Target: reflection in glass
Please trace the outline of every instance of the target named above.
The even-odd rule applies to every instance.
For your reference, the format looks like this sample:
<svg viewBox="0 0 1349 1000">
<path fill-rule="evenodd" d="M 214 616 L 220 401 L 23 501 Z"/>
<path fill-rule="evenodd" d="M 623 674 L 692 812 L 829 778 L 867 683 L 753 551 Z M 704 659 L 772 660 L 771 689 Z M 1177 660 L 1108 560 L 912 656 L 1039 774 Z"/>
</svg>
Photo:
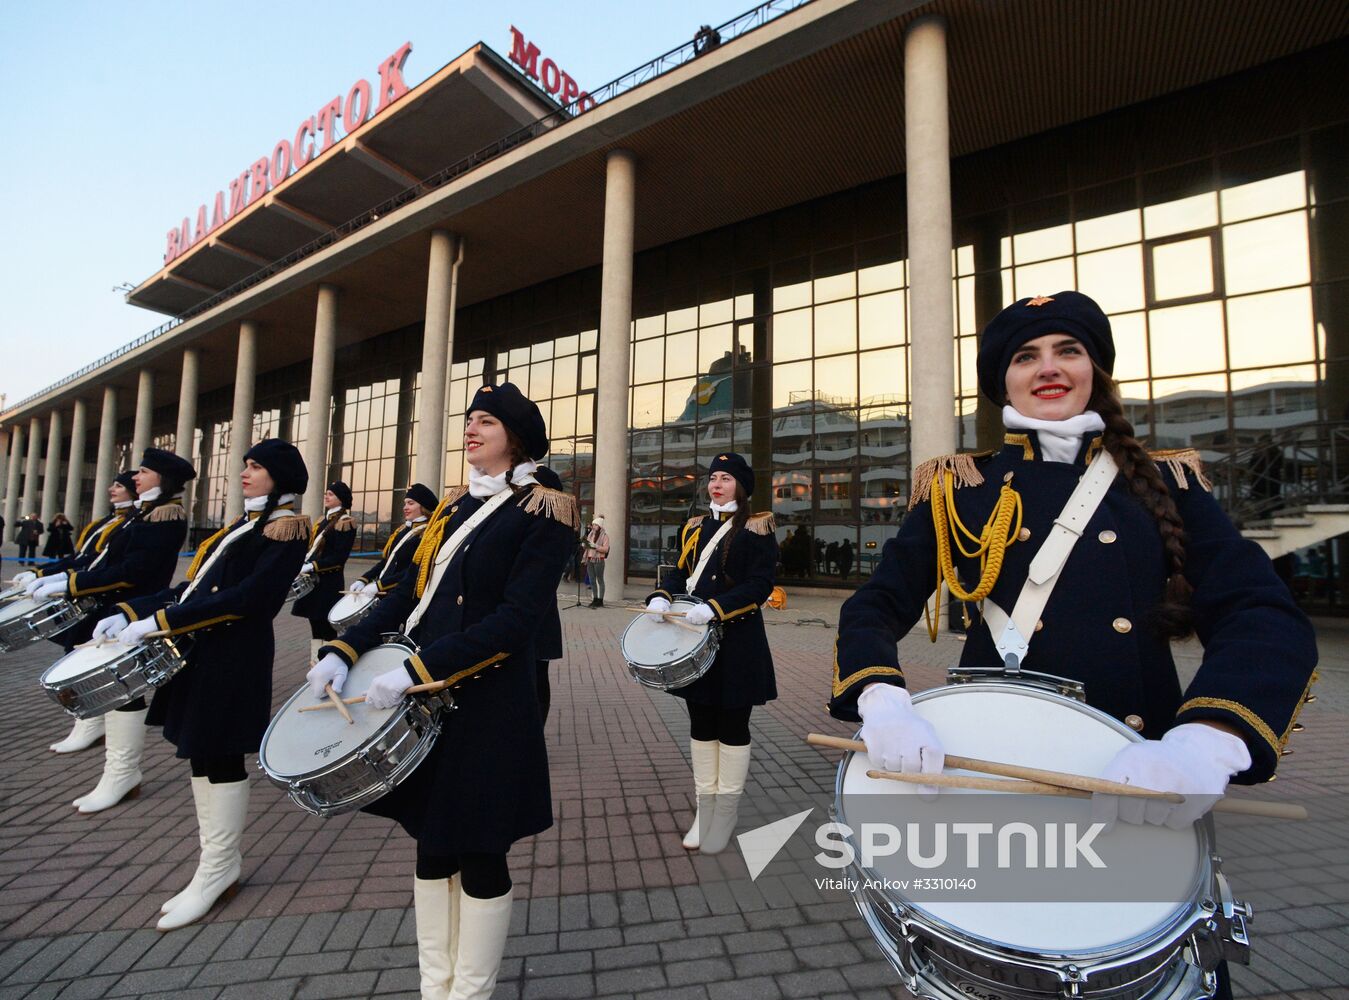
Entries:
<svg viewBox="0 0 1349 1000">
<path fill-rule="evenodd" d="M 1149 240 L 1199 229 L 1209 228 L 1218 225 L 1217 197 L 1215 192 L 1206 192 L 1186 198 L 1145 207 L 1143 212 L 1144 222 L 1144 234 Z"/>
<path fill-rule="evenodd" d="M 1013 238 L 1014 263 L 1018 265 L 1070 255 L 1073 251 L 1073 237 L 1071 225 L 1066 224 L 1029 232 L 1016 234 Z"/>
<path fill-rule="evenodd" d="M 1151 247 L 1154 299 L 1159 302 L 1209 294 L 1214 291 L 1213 247 L 1211 238 L 1206 235 L 1194 239 L 1175 241 Z"/>
<path fill-rule="evenodd" d="M 812 356 L 811 333 L 811 309 L 802 309 L 791 312 L 776 314 L 773 319 L 773 353 L 774 361 L 779 362 L 808 358 Z"/>
<path fill-rule="evenodd" d="M 638 341 L 633 345 L 632 358 L 632 383 L 643 383 L 659 380 L 662 376 L 662 368 L 664 344 L 660 338 L 646 341 Z"/>
<path fill-rule="evenodd" d="M 877 405 L 907 401 L 906 351 L 901 347 L 862 353 L 859 357 L 860 387 L 859 400 L 864 405 Z"/>
<path fill-rule="evenodd" d="M 1223 252 L 1226 289 L 1229 295 L 1301 284 L 1310 281 L 1306 214 L 1302 211 L 1223 227 Z"/>
<path fill-rule="evenodd" d="M 1310 288 L 1304 287 L 1228 299 L 1227 303 L 1228 337 L 1231 368 L 1240 368 L 1308 362 L 1314 359 L 1313 327 Z"/>
<path fill-rule="evenodd" d="M 817 398 L 842 406 L 855 406 L 857 402 L 857 357 L 854 353 L 841 356 L 815 360 L 815 385 Z"/>
<path fill-rule="evenodd" d="M 864 296 L 858 300 L 859 322 L 859 347 L 863 349 L 874 347 L 886 347 L 900 344 L 905 341 L 905 301 L 903 292 L 896 291 Z"/>
<path fill-rule="evenodd" d="M 1077 289 L 1093 298 L 1107 314 L 1142 309 L 1145 303 L 1142 250 L 1140 246 L 1135 245 L 1080 255 L 1077 259 Z"/>
<path fill-rule="evenodd" d="M 1140 213 L 1136 208 L 1125 211 L 1080 221 L 1075 224 L 1076 245 L 1078 253 L 1136 242 L 1141 239 L 1141 226 Z"/>
<path fill-rule="evenodd" d="M 834 301 L 855 296 L 856 292 L 856 276 L 854 271 L 850 270 L 842 273 L 816 278 L 814 282 L 814 301 L 818 303 Z"/>
<path fill-rule="evenodd" d="M 857 347 L 857 327 L 856 304 L 853 299 L 814 307 L 814 352 L 816 356 L 833 354 L 845 351 L 855 351 Z"/>
<path fill-rule="evenodd" d="M 697 369 L 698 355 L 697 345 L 698 333 L 695 329 L 686 332 L 669 334 L 665 339 L 665 375 L 667 379 L 688 377 L 694 375 Z"/>
<path fill-rule="evenodd" d="M 715 361 L 728 356 L 732 347 L 732 328 L 729 323 L 699 330 L 697 372 L 708 372 Z"/>
<path fill-rule="evenodd" d="M 1154 377 L 1223 369 L 1226 361 L 1224 344 L 1222 303 L 1216 301 L 1152 310 L 1149 315 L 1151 369 Z"/>
<path fill-rule="evenodd" d="M 1220 195 L 1223 223 L 1229 223 L 1304 207 L 1306 203 L 1306 174 L 1301 170 L 1224 189 Z"/>
<path fill-rule="evenodd" d="M 1113 374 L 1117 381 L 1123 382 L 1148 377 L 1148 360 L 1146 330 L 1144 315 L 1139 312 L 1121 315 L 1113 315 L 1109 317 L 1116 349 L 1116 357 Z"/>
<path fill-rule="evenodd" d="M 787 406 L 797 397 L 809 398 L 812 393 L 812 363 L 807 361 L 788 364 L 775 365 L 773 371 L 773 409 Z"/>
<path fill-rule="evenodd" d="M 1056 291 L 1073 288 L 1076 283 L 1073 259 L 1068 258 L 1025 266 L 1015 267 L 1015 299 L 1042 294 L 1049 295 Z"/>
<path fill-rule="evenodd" d="M 900 288 L 904 283 L 904 260 L 862 268 L 858 271 L 858 292 L 863 295 L 874 292 Z"/>
</svg>

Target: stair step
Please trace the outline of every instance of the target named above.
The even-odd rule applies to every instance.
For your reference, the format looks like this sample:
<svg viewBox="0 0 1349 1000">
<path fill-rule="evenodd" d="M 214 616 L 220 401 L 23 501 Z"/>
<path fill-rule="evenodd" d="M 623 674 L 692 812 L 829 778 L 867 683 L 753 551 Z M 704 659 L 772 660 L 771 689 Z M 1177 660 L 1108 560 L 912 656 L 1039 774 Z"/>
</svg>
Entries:
<svg viewBox="0 0 1349 1000">
<path fill-rule="evenodd" d="M 1272 540 L 1280 538 L 1280 532 L 1273 530 L 1261 528 L 1256 528 L 1252 529 L 1246 529 L 1241 532 L 1243 537 L 1254 540 Z"/>
<path fill-rule="evenodd" d="M 1302 528 L 1314 526 L 1315 522 L 1314 518 L 1298 517 L 1277 517 L 1272 519 L 1272 525 L 1276 528 Z"/>
</svg>

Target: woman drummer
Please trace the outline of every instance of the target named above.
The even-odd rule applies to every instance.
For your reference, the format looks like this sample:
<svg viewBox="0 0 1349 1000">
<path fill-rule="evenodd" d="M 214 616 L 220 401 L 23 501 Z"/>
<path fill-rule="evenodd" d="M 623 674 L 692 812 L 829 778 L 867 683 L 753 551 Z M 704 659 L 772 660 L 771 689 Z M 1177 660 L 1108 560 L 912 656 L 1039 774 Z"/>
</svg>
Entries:
<svg viewBox="0 0 1349 1000">
<path fill-rule="evenodd" d="M 407 488 L 403 502 L 404 522 L 388 539 L 377 562 L 351 584 L 350 593 L 365 593 L 380 597 L 395 587 L 410 564 L 430 515 L 437 505 L 436 495 L 425 485 L 415 482 Z"/>
<path fill-rule="evenodd" d="M 1035 558 L 1092 462 L 1104 450 L 1119 468 L 1068 556 L 1038 621 L 995 643 L 992 627 L 971 624 L 961 659 L 963 665 L 996 666 L 1019 640 L 1030 669 L 1084 682 L 1086 701 L 1148 737 L 1121 750 L 1103 772 L 1106 778 L 1190 796 L 1181 804 L 1109 797 L 1100 803 L 1109 818 L 1185 827 L 1200 817 L 1233 781 L 1248 784 L 1271 780 L 1314 676 L 1317 652 L 1312 628 L 1259 546 L 1241 536 L 1215 501 L 1195 450 L 1146 452 L 1135 437 L 1111 374 L 1115 352 L 1109 321 L 1094 301 L 1074 291 L 1020 300 L 997 316 L 981 335 L 978 357 L 979 388 L 1002 410 L 1006 433 L 1002 449 L 988 456 L 953 455 L 932 460 L 915 471 L 911 513 L 888 543 L 874 575 L 841 608 L 830 711 L 836 718 L 860 722 L 871 761 L 883 769 L 940 773 L 945 750 L 937 734 L 911 707 L 895 645 L 917 621 L 940 576 L 959 599 L 983 603 L 984 618 L 1004 634 Z M 1194 633 L 1205 645 L 1201 667 L 1183 695 L 1168 642 Z"/>
<path fill-rule="evenodd" d="M 365 693 L 370 707 L 393 708 L 414 683 L 445 682 L 456 703 L 429 755 L 407 780 L 368 809 L 397 820 L 418 843 L 414 892 L 422 997 L 489 998 L 498 974 L 510 922 L 512 889 L 506 856 L 513 842 L 551 827 L 552 815 L 547 758 L 535 687 L 536 632 L 547 610 L 556 605 L 556 587 L 575 536 L 576 514 L 573 497 L 538 485 L 531 474 L 550 446 L 540 410 L 511 383 L 481 386 L 469 407 L 464 439 L 471 481 L 443 498 L 423 535 L 413 563 L 400 582 L 361 622 L 321 650 L 322 658 L 307 677 L 317 698 L 328 683 L 340 690 L 352 662 L 380 642 L 381 633 L 403 631 L 421 648 L 400 667 L 377 676 Z"/>
<path fill-rule="evenodd" d="M 104 553 L 112 536 L 128 524 L 135 511 L 134 504 L 136 497 L 135 470 L 128 470 L 119 474 L 108 487 L 110 510 L 104 517 L 88 523 L 77 538 L 75 554 L 35 570 L 16 574 L 13 583 L 25 587 L 40 577 L 87 569 Z M 105 718 L 101 715 L 90 719 L 76 719 L 72 729 L 66 738 L 49 747 L 55 753 L 70 753 L 84 750 L 103 739 L 105 734 Z M 51 638 L 66 649 L 66 634 L 59 633 Z M 88 620 L 95 623 L 98 619 L 91 615 Z"/>
<path fill-rule="evenodd" d="M 164 737 L 176 747 L 177 756 L 188 760 L 201 844 L 200 862 L 188 887 L 164 903 L 157 929 L 170 930 L 195 922 L 238 883 L 241 867 L 240 843 L 247 816 L 249 788 L 243 755 L 257 751 L 270 718 L 274 641 L 272 625 L 303 562 L 310 535 L 308 519 L 294 513 L 295 500 L 307 487 L 307 473 L 299 452 L 289 443 L 272 438 L 256 444 L 246 453 L 241 479 L 245 513 L 202 543 L 194 555 L 183 584 L 119 605 L 120 612 L 100 622 L 94 634 L 116 636 L 124 645 L 135 646 L 154 633 L 192 637 L 185 666 L 154 693 L 147 724 L 163 727 Z"/>
<path fill-rule="evenodd" d="M 85 567 L 45 576 L 31 584 L 37 597 L 93 598 L 98 604 L 71 628 L 53 637 L 67 652 L 91 637 L 98 622 L 109 613 L 117 601 L 137 599 L 163 590 L 172 580 L 187 533 L 187 518 L 182 502 L 183 487 L 197 475 L 192 464 L 170 451 L 149 447 L 133 480 L 138 499 L 122 527 L 109 535 L 102 552 Z M 145 736 L 146 703 L 141 697 L 103 716 L 105 735 L 105 767 L 94 790 L 74 800 L 73 805 L 84 814 L 102 811 L 138 795 L 143 775 L 140 766 Z"/>
<path fill-rule="evenodd" d="M 352 549 L 355 536 L 355 523 L 349 512 L 353 496 L 348 485 L 339 480 L 329 484 L 323 495 L 324 517 L 315 523 L 309 549 L 301 569 L 301 574 L 314 576 L 314 589 L 294 603 L 291 615 L 308 619 L 311 631 L 311 662 L 317 658 L 317 650 L 326 641 L 336 637 L 336 633 L 328 619 L 328 613 L 340 598 L 344 588 L 343 569 Z"/>
<path fill-rule="evenodd" d="M 686 701 L 690 718 L 691 750 L 697 811 L 682 846 L 710 854 L 722 852 L 734 831 L 751 757 L 750 719 L 752 708 L 777 698 L 774 667 L 760 610 L 774 588 L 778 550 L 772 513 L 750 514 L 748 501 L 755 489 L 755 474 L 742 456 L 728 451 L 710 462 L 708 490 L 711 514 L 692 518 L 682 527 L 677 565 L 660 579 L 659 588 L 648 599 L 647 610 L 669 612 L 672 599 L 687 592 L 705 602 L 690 608 L 684 621 L 701 626 L 716 618 L 723 629 L 714 665 L 697 681 L 670 692 Z"/>
</svg>

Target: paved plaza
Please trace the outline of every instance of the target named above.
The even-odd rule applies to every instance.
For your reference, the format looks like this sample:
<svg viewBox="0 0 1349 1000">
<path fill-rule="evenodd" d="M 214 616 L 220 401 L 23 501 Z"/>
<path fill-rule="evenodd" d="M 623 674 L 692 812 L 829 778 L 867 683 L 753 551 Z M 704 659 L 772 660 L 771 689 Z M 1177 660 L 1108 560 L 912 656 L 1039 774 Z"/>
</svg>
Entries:
<svg viewBox="0 0 1349 1000">
<path fill-rule="evenodd" d="M 741 830 L 813 807 L 812 818 L 753 882 L 736 850 L 715 858 L 686 854 L 679 841 L 692 812 L 687 720 L 679 701 L 630 682 L 616 639 L 631 615 L 621 608 L 562 610 L 567 653 L 552 669 L 553 709 L 547 728 L 556 823 L 547 833 L 517 845 L 510 858 L 518 901 L 497 997 L 692 1000 L 791 997 L 907 998 L 845 893 L 816 890 L 810 836 L 831 805 L 839 755 L 806 746 L 801 738 L 810 731 L 852 735 L 824 712 L 839 598 L 792 596 L 788 610 L 767 612 L 781 698 L 752 717 L 756 753 Z M 58 653 L 46 642 L 0 657 L 0 821 L 0 999 L 142 996 L 221 998 L 416 996 L 417 978 L 411 893 L 414 844 L 388 821 L 357 813 L 323 821 L 305 814 L 259 775 L 253 779 L 242 891 L 201 924 L 162 935 L 153 928 L 159 904 L 186 884 L 196 864 L 197 842 L 186 767 L 161 739 L 148 740 L 141 798 L 92 817 L 78 817 L 69 801 L 95 785 L 103 750 L 59 757 L 46 749 L 70 728 L 35 680 Z M 1309 823 L 1245 822 L 1222 848 L 1237 894 L 1255 906 L 1252 966 L 1234 969 L 1237 996 L 1349 999 L 1349 622 L 1321 621 L 1321 680 L 1276 783 L 1257 792 L 1261 797 L 1305 802 L 1313 812 Z M 933 646 L 920 626 L 900 647 L 911 687 L 935 686 L 960 653 L 959 638 L 945 635 Z M 308 624 L 285 613 L 277 619 L 276 705 L 296 690 L 307 667 Z M 1182 670 L 1193 670 L 1199 648 L 1181 648 Z"/>
</svg>

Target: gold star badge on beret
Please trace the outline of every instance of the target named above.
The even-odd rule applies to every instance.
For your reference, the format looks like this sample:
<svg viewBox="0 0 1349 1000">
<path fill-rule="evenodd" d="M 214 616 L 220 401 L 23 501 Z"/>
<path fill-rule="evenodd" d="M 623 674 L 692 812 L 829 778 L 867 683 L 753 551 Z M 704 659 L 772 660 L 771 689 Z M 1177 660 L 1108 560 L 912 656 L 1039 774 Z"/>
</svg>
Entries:
<svg viewBox="0 0 1349 1000">
<path fill-rule="evenodd" d="M 1026 304 L 1029 306 L 1039 307 L 1056 300 L 1052 297 L 1038 295 L 1028 300 Z"/>
</svg>

